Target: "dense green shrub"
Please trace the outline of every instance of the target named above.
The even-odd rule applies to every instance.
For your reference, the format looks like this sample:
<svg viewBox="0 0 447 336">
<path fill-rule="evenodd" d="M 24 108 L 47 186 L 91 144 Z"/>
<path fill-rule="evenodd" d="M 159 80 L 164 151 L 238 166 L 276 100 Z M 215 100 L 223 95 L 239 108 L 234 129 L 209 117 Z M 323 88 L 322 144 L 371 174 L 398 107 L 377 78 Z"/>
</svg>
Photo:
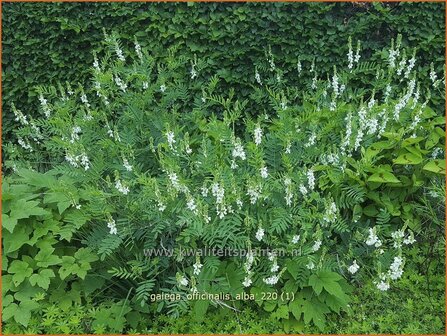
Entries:
<svg viewBox="0 0 447 336">
<path fill-rule="evenodd" d="M 56 304 L 62 312 L 67 311 L 75 304 L 81 304 L 81 299 L 87 294 L 98 288 L 104 282 L 98 274 L 88 275 L 92 263 L 99 259 L 97 255 L 87 248 L 72 241 L 74 233 L 78 236 L 88 219 L 80 209 L 79 203 L 88 198 L 85 192 L 77 187 L 74 181 L 66 176 L 51 174 L 42 174 L 31 171 L 23 170 L 13 177 L 9 176 L 3 179 L 2 188 L 2 240 L 3 274 L 2 278 L 3 310 L 2 320 L 7 322 L 12 320 L 26 327 L 36 312 L 42 310 L 41 303 Z"/>
<path fill-rule="evenodd" d="M 9 139 L 13 125 L 10 104 L 13 100 L 18 108 L 35 117 L 37 108 L 37 97 L 32 88 L 42 84 L 54 84 L 68 80 L 86 85 L 89 71 L 85 65 L 93 62 L 91 51 L 99 48 L 102 37 L 101 27 L 118 30 L 125 46 L 131 46 L 136 34 L 142 46 L 147 47 L 155 57 L 165 57 L 164 51 L 173 45 L 178 45 L 182 55 L 192 59 L 194 54 L 207 63 L 206 74 L 219 76 L 223 90 L 233 87 L 239 99 L 246 98 L 253 83 L 254 64 L 264 57 L 266 46 L 271 45 L 277 64 L 287 71 L 284 75 L 285 80 L 296 78 L 296 65 L 299 59 L 307 68 L 314 59 L 317 68 L 326 73 L 347 54 L 346 41 L 350 35 L 355 42 L 360 39 L 365 54 L 385 48 L 390 39 L 400 33 L 404 36 L 403 46 L 417 47 L 420 57 L 416 67 L 422 73 L 428 73 L 430 62 L 434 62 L 437 73 L 442 73 L 444 61 L 444 3 L 250 3 L 241 4 L 231 3 L 220 4 L 216 3 L 9 3 L 3 4 L 2 22 L 3 106 L 3 136 Z M 436 104 L 442 104 L 443 96 L 433 95 Z M 376 55 L 371 61 L 379 61 L 381 55 Z"/>
<path fill-rule="evenodd" d="M 293 81 L 283 79 L 285 69 L 277 64 L 274 50 L 267 49 L 265 58 L 253 64 L 253 85 L 247 99 L 239 99 L 234 87 L 224 95 L 219 93 L 219 77 L 207 75 L 208 60 L 183 56 L 177 47 L 170 49 L 160 62 L 135 40 L 134 52 L 127 52 L 116 37 L 106 35 L 106 48 L 100 61 L 96 57 L 91 68 L 91 87 L 61 85 L 57 88 L 45 87 L 38 90 L 43 117 L 34 119 L 12 106 L 17 123 L 22 125 L 15 132 L 21 146 L 8 145 L 6 167 L 19 172 L 24 167 L 38 168 L 72 178 L 87 194 L 73 211 L 86 214 L 89 222 L 82 234 L 82 243 L 99 255 L 113 277 L 106 282 L 114 298 L 123 300 L 141 313 L 164 311 L 177 317 L 192 311 L 201 318 L 211 306 L 242 310 L 246 305 L 238 296 L 252 294 L 253 302 L 287 326 L 303 323 L 324 330 L 327 314 L 347 310 L 352 287 L 349 283 L 372 277 L 379 296 L 402 277 L 408 248 L 420 237 L 423 212 L 412 211 L 417 207 L 427 209 L 422 199 L 445 172 L 445 136 L 443 111 L 429 106 L 432 94 L 444 95 L 445 78 L 431 68 L 429 84 L 419 81 L 419 53 L 402 47 L 400 35 L 383 53 L 387 57 L 380 64 L 366 60 L 362 49 L 347 42 L 348 56 L 327 74 L 313 64 L 301 64 L 300 72 L 309 74 Z M 204 248 L 243 250 L 248 254 L 236 257 L 202 256 L 197 251 Z M 194 250 L 193 256 L 148 255 L 143 252 L 154 248 L 159 250 Z M 209 300 L 184 300 L 191 293 L 227 295 Z M 151 294 L 162 293 L 181 296 L 180 300 L 163 299 L 152 305 Z M 286 255 L 256 255 L 258 250 L 287 251 Z M 248 106 L 256 107 L 257 116 L 249 114 Z"/>
<path fill-rule="evenodd" d="M 71 334 L 135 333 L 148 334 L 276 334 L 319 333 L 318 328 L 307 328 L 302 324 L 284 325 L 277 316 L 263 313 L 248 307 L 240 312 L 219 310 L 208 313 L 205 319 L 198 321 L 193 314 L 174 319 L 168 315 L 158 314 L 154 316 L 130 311 L 125 302 L 107 302 L 100 304 L 75 305 L 68 310 L 60 309 L 57 305 L 44 302 L 34 314 L 27 329 L 15 322 L 9 322 L 3 330 L 4 334 L 54 334 L 58 333 Z M 353 296 L 350 310 L 341 316 L 335 315 L 330 318 L 326 332 L 332 334 L 365 334 L 372 333 L 405 334 L 443 334 L 445 324 L 445 278 L 441 266 L 435 276 L 430 278 L 430 286 L 426 287 L 427 282 L 425 277 L 412 271 L 405 275 L 395 290 L 385 295 L 384 300 L 377 300 L 377 293 L 373 284 L 367 283 Z"/>
</svg>

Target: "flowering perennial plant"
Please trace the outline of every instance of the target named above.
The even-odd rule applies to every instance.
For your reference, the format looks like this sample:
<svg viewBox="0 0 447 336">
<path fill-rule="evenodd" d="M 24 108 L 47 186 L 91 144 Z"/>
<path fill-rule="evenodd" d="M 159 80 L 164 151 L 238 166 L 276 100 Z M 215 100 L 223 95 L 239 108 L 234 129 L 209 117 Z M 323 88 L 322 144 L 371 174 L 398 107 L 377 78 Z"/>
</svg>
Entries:
<svg viewBox="0 0 447 336">
<path fill-rule="evenodd" d="M 173 257 L 162 255 L 144 260 L 145 266 L 131 279 L 137 279 L 135 300 L 147 305 L 147 292 L 161 289 L 168 291 L 238 294 L 277 290 L 296 294 L 301 300 L 258 302 L 270 311 L 285 305 L 294 317 L 321 326 L 326 312 L 347 308 L 349 282 L 372 274 L 379 291 L 388 291 L 404 272 L 406 246 L 416 243 L 420 220 L 412 211 L 411 203 L 435 175 L 446 173 L 443 150 L 445 141 L 444 117 L 430 108 L 430 90 L 440 90 L 441 74 L 429 73 L 434 85 L 429 88 L 419 87 L 417 77 L 417 52 L 408 60 L 399 38 L 392 42 L 385 66 L 377 64 L 369 71 L 362 61 L 360 42 L 354 51 L 349 40 L 346 69 L 336 69 L 324 79 L 314 66 L 298 59 L 299 74 L 311 73 L 307 92 L 302 92 L 282 78 L 280 64 L 269 51 L 267 60 L 254 66 L 253 91 L 248 100 L 237 99 L 235 92 L 218 93 L 218 77 L 202 78 L 201 69 L 206 65 L 199 60 L 187 60 L 170 51 L 165 62 L 157 62 L 136 40 L 134 53 L 124 51 L 116 37 L 107 35 L 105 57 L 92 65 L 92 87 L 40 89 L 39 96 L 42 119 L 34 120 L 12 106 L 19 128 L 17 132 L 19 143 L 7 154 L 9 167 L 33 166 L 33 161 L 45 156 L 52 163 L 46 168 L 78 178 L 91 195 L 92 201 L 83 205 L 78 211 L 89 212 L 92 217 L 88 240 L 104 260 L 134 259 L 142 248 L 197 248 L 246 249 L 247 255 L 225 259 L 218 256 Z M 163 302 L 161 306 L 177 314 L 194 302 Z M 356 87 L 356 76 L 371 76 L 370 87 Z M 258 248 L 272 250 L 268 257 L 251 252 Z M 224 307 L 229 304 L 215 299 L 211 304 Z M 280 257 L 274 253 L 278 249 L 288 252 Z M 310 309 L 309 305 L 320 306 L 320 313 Z M 248 113 L 251 105 L 257 114 Z"/>
</svg>

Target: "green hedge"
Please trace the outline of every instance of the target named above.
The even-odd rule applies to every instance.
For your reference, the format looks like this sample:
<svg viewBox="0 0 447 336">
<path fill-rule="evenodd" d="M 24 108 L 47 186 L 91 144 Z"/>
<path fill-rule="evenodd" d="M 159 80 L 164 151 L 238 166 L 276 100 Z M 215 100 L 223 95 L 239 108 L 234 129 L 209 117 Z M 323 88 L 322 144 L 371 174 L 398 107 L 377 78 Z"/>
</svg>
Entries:
<svg viewBox="0 0 447 336">
<path fill-rule="evenodd" d="M 3 9 L 3 133 L 6 140 L 11 139 L 12 117 L 10 106 L 11 101 L 25 113 L 36 114 L 39 106 L 33 88 L 37 85 L 55 84 L 59 81 L 84 82 L 93 61 L 92 49 L 97 49 L 103 38 L 102 28 L 115 31 L 121 35 L 123 43 L 131 44 L 136 34 L 141 44 L 158 53 L 166 51 L 169 46 L 178 45 L 181 53 L 207 60 L 209 74 L 218 73 L 229 86 L 239 82 L 250 84 L 254 81 L 254 64 L 265 58 L 266 49 L 271 45 L 277 64 L 288 68 L 300 58 L 304 66 L 308 66 L 314 57 L 318 70 L 327 71 L 333 67 L 333 60 L 346 58 L 348 36 L 361 40 L 364 56 L 370 51 L 387 47 L 390 39 L 402 32 L 404 46 L 418 47 L 425 54 L 430 55 L 430 59 L 418 59 L 419 70 L 428 74 L 430 62 L 434 62 L 440 76 L 444 65 L 444 37 L 445 3 L 228 3 L 4 3 Z M 247 89 L 243 84 L 237 94 L 246 95 Z M 290 77 L 294 74 L 284 74 Z"/>
</svg>

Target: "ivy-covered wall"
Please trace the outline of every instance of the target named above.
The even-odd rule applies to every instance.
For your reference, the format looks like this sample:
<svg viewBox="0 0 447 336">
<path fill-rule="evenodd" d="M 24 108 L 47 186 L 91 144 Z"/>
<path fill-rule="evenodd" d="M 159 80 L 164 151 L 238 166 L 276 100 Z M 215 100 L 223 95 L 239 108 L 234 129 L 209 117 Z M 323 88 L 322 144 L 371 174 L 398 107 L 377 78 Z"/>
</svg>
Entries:
<svg viewBox="0 0 447 336">
<path fill-rule="evenodd" d="M 353 41 L 362 40 L 362 53 L 387 47 L 391 38 L 402 32 L 404 46 L 416 47 L 431 58 L 419 61 L 419 71 L 428 73 L 428 63 L 435 62 L 438 73 L 442 72 L 445 46 L 444 37 L 445 3 L 243 3 L 74 3 L 3 3 L 3 103 L 3 136 L 8 140 L 13 123 L 9 103 L 14 102 L 24 113 L 35 114 L 38 108 L 36 96 L 32 89 L 37 85 L 55 84 L 59 81 L 84 82 L 93 60 L 92 50 L 98 48 L 103 38 L 102 28 L 119 33 L 124 44 L 132 44 L 135 34 L 141 45 L 147 46 L 157 54 L 165 53 L 167 48 L 178 44 L 181 53 L 198 57 L 208 62 L 207 71 L 211 74 L 217 73 L 227 85 L 254 82 L 254 63 L 264 56 L 270 44 L 278 66 L 290 66 L 299 60 L 307 67 L 314 58 L 318 69 L 323 72 L 332 69 L 334 59 L 345 59 L 348 36 L 352 36 Z M 247 89 L 242 84 L 237 92 L 243 96 Z"/>
</svg>

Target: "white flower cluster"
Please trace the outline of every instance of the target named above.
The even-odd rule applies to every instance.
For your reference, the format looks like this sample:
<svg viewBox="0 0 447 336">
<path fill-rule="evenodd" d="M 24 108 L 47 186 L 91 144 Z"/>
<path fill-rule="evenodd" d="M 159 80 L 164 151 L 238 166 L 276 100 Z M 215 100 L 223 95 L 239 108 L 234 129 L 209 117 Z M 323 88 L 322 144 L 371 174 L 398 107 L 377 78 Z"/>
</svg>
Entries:
<svg viewBox="0 0 447 336">
<path fill-rule="evenodd" d="M 207 185 L 203 185 L 201 188 L 201 193 L 203 197 L 207 197 L 209 192 L 209 189 L 205 186 Z"/>
<path fill-rule="evenodd" d="M 197 205 L 196 204 L 194 198 L 190 197 L 187 202 L 187 208 L 193 212 L 193 213 L 197 215 L 198 213 Z"/>
<path fill-rule="evenodd" d="M 107 224 L 108 229 L 109 227 L 110 233 L 111 234 L 117 235 L 115 234 L 117 234 L 117 230 L 115 220 L 112 218 L 110 218 Z"/>
<path fill-rule="evenodd" d="M 94 59 L 93 66 L 96 71 L 99 72 L 101 71 L 100 66 L 98 61 L 97 56 L 98 55 L 94 54 Z"/>
<path fill-rule="evenodd" d="M 285 154 L 290 154 L 291 152 L 291 143 L 289 140 L 288 142 L 285 149 Z"/>
<path fill-rule="evenodd" d="M 269 253 L 268 259 L 271 261 L 272 261 L 272 265 L 269 272 L 274 273 L 278 272 L 279 268 L 279 266 L 277 262 L 277 257 L 275 253 Z M 271 285 L 275 285 L 279 280 L 281 273 L 279 274 L 274 274 L 269 277 L 263 279 L 263 282 L 266 284 Z"/>
<path fill-rule="evenodd" d="M 270 253 L 268 257 L 269 260 L 272 261 L 272 265 L 270 270 L 273 274 L 274 273 L 278 272 L 279 268 L 279 266 L 277 262 L 277 257 L 275 253 Z"/>
<path fill-rule="evenodd" d="M 401 110 L 406 107 L 408 103 L 414 92 L 415 87 L 415 83 L 416 84 L 414 79 L 413 79 L 408 83 L 408 87 L 407 92 L 399 101 L 396 105 L 394 111 L 394 119 L 399 122 L 400 112 Z"/>
<path fill-rule="evenodd" d="M 429 75 L 432 82 L 434 88 L 437 88 L 440 82 L 441 81 L 437 79 L 437 75 L 434 69 L 434 65 L 432 62 L 430 65 L 430 71 Z"/>
<path fill-rule="evenodd" d="M 357 63 L 359 62 L 361 56 L 360 55 L 361 44 L 360 40 L 357 41 L 356 52 L 354 58 L 354 62 Z"/>
<path fill-rule="evenodd" d="M 336 109 L 336 102 L 337 101 L 333 100 L 330 102 L 329 109 L 331 111 L 335 111 Z"/>
<path fill-rule="evenodd" d="M 402 73 L 405 67 L 406 63 L 406 54 L 404 49 L 401 60 L 398 65 L 396 72 L 397 76 L 401 76 Z"/>
<path fill-rule="evenodd" d="M 47 118 L 49 118 L 51 114 L 51 111 L 48 105 L 48 103 L 47 101 L 43 96 L 41 92 L 39 95 L 39 100 L 45 116 Z"/>
<path fill-rule="evenodd" d="M 251 204 L 255 204 L 262 194 L 262 186 L 260 185 L 254 185 L 247 187 L 247 194 L 250 198 L 250 202 Z"/>
<path fill-rule="evenodd" d="M 338 153 L 326 153 L 328 154 L 323 154 L 320 156 L 320 160 L 323 165 L 332 165 L 337 167 L 341 167 L 340 156 Z"/>
<path fill-rule="evenodd" d="M 135 51 L 137 55 L 137 57 L 141 60 L 143 60 L 143 56 L 141 47 L 139 43 L 137 42 L 139 41 L 135 41 L 134 45 L 135 47 Z"/>
<path fill-rule="evenodd" d="M 70 143 L 74 143 L 78 140 L 80 139 L 79 134 L 82 133 L 82 129 L 78 126 L 74 126 L 72 129 Z"/>
<path fill-rule="evenodd" d="M 129 172 L 131 172 L 133 169 L 132 165 L 130 164 L 129 163 L 127 159 L 127 158 L 124 157 L 123 160 L 123 165 L 125 169 Z"/>
<path fill-rule="evenodd" d="M 259 227 L 255 235 L 255 236 L 258 241 L 262 241 L 263 237 L 264 237 L 265 233 L 264 229 L 261 227 Z"/>
<path fill-rule="evenodd" d="M 333 223 L 337 218 L 337 207 L 335 203 L 333 201 L 326 205 L 325 215 L 324 213 L 323 220 L 328 223 Z"/>
<path fill-rule="evenodd" d="M 395 257 L 392 263 L 388 272 L 390 279 L 395 280 L 399 279 L 402 276 L 403 272 L 403 260 L 402 258 L 398 256 L 399 257 Z"/>
<path fill-rule="evenodd" d="M 129 192 L 129 188 L 127 186 L 123 185 L 121 181 L 118 178 L 115 183 L 115 188 L 121 193 L 125 195 L 127 195 Z"/>
<path fill-rule="evenodd" d="M 127 86 L 117 74 L 114 78 L 116 85 L 122 90 L 120 91 L 126 92 Z"/>
<path fill-rule="evenodd" d="M 261 144 L 262 138 L 263 133 L 262 130 L 259 125 L 255 128 L 254 133 L 254 141 L 256 145 L 257 146 Z"/>
<path fill-rule="evenodd" d="M 106 95 L 103 94 L 101 90 L 101 84 L 97 81 L 95 81 L 94 85 L 96 92 L 97 96 L 103 99 L 105 105 L 108 106 L 110 103 Z"/>
<path fill-rule="evenodd" d="M 244 287 L 249 287 L 252 283 L 252 278 L 251 278 L 253 273 L 251 270 L 254 260 L 254 256 L 251 250 L 249 250 L 247 254 L 247 258 L 245 263 L 244 264 L 244 268 L 247 274 L 244 279 L 243 283 L 242 283 Z"/>
<path fill-rule="evenodd" d="M 388 116 L 387 111 L 388 110 L 384 109 L 378 114 L 378 119 L 382 121 L 379 127 L 378 132 L 378 138 L 381 138 L 386 129 L 387 124 L 388 120 Z"/>
<path fill-rule="evenodd" d="M 352 264 L 348 267 L 348 272 L 352 274 L 354 274 L 358 271 L 360 267 L 357 263 L 355 259 Z"/>
<path fill-rule="evenodd" d="M 223 186 L 216 182 L 214 182 L 211 187 L 211 191 L 212 195 L 216 198 L 216 212 L 219 218 L 223 219 L 225 215 L 229 212 L 233 212 L 233 211 L 231 207 L 232 206 L 226 207 L 224 201 L 225 190 L 224 186 Z"/>
<path fill-rule="evenodd" d="M 370 246 L 374 245 L 376 247 L 380 247 L 382 244 L 381 240 L 379 238 L 376 233 L 376 229 L 375 227 L 373 228 L 369 228 L 369 234 L 367 239 L 365 242 L 366 244 Z"/>
<path fill-rule="evenodd" d="M 264 278 L 263 281 L 264 283 L 269 285 L 273 285 L 277 284 L 277 283 L 279 280 L 279 276 L 277 275 L 273 275 L 267 278 Z"/>
<path fill-rule="evenodd" d="M 335 67 L 334 68 L 334 73 L 332 79 L 332 87 L 334 94 L 335 98 L 338 97 L 339 93 L 339 87 L 338 76 Z"/>
<path fill-rule="evenodd" d="M 164 203 L 160 194 L 158 187 L 157 187 L 155 191 L 155 195 L 157 200 L 157 203 L 158 211 L 162 212 L 166 209 L 166 205 Z"/>
<path fill-rule="evenodd" d="M 348 51 L 347 55 L 348 61 L 348 69 L 352 70 L 354 63 L 354 58 L 352 46 L 352 39 L 353 38 L 349 37 L 348 42 Z"/>
<path fill-rule="evenodd" d="M 306 147 L 307 148 L 312 146 L 315 145 L 316 141 L 316 137 L 317 139 L 315 132 L 312 132 L 312 133 L 309 138 L 308 142 L 305 145 L 304 143 L 304 147 Z"/>
<path fill-rule="evenodd" d="M 243 203 L 241 199 L 237 199 L 236 202 L 237 205 L 239 209 L 242 209 Z"/>
<path fill-rule="evenodd" d="M 188 286 L 189 282 L 187 278 L 183 276 L 179 276 L 177 279 L 178 284 L 182 286 L 186 286 L 184 287 Z"/>
<path fill-rule="evenodd" d="M 237 138 L 234 142 L 234 147 L 232 151 L 232 155 L 233 159 L 241 158 L 239 159 L 244 160 L 246 159 L 246 154 L 239 138 Z"/>
<path fill-rule="evenodd" d="M 158 200 L 158 205 L 157 203 L 158 209 L 161 213 L 162 212 L 166 209 L 166 206 L 162 201 Z"/>
<path fill-rule="evenodd" d="M 311 252 L 316 252 L 321 248 L 322 242 L 321 240 L 316 240 L 314 243 L 314 244 L 311 249 L 313 251 Z"/>
<path fill-rule="evenodd" d="M 300 184 L 299 189 L 302 195 L 305 196 L 307 195 L 308 191 L 306 187 L 302 184 Z"/>
<path fill-rule="evenodd" d="M 119 142 L 121 141 L 119 134 L 117 130 L 112 130 L 108 124 L 107 126 L 107 133 L 109 136 L 110 137 Z"/>
<path fill-rule="evenodd" d="M 391 47 L 388 52 L 388 61 L 390 68 L 395 68 L 396 64 L 395 63 L 398 56 L 399 58 L 400 52 L 401 38 L 400 34 L 397 38 L 396 42 L 396 46 L 394 48 L 394 41 L 392 41 L 392 43 Z"/>
<path fill-rule="evenodd" d="M 290 178 L 288 177 L 287 176 L 284 180 L 284 184 L 286 188 L 286 193 L 285 198 L 287 206 L 291 206 L 293 197 L 294 195 L 292 191 L 292 182 Z"/>
<path fill-rule="evenodd" d="M 194 265 L 193 263 L 193 274 L 195 275 L 199 275 L 203 266 L 198 259 Z"/>
<path fill-rule="evenodd" d="M 222 204 L 224 199 L 225 190 L 224 187 L 219 184 L 220 183 L 214 182 L 211 189 L 212 194 L 216 199 L 216 203 L 218 204 Z"/>
<path fill-rule="evenodd" d="M 402 244 L 409 245 L 410 245 L 416 242 L 416 241 L 412 232 L 407 236 L 405 236 L 405 232 L 402 228 L 402 230 L 398 230 L 391 233 L 391 237 L 394 239 L 393 246 L 395 248 L 401 248 Z"/>
<path fill-rule="evenodd" d="M 311 88 L 314 90 L 318 89 L 317 88 L 317 81 L 318 79 L 317 74 L 315 71 L 314 77 L 312 79 Z"/>
<path fill-rule="evenodd" d="M 19 110 L 16 109 L 14 104 L 11 105 L 12 109 L 12 110 L 15 116 L 15 121 L 17 121 L 21 123 L 21 124 L 25 126 L 29 124 L 29 123 L 26 116 Z"/>
<path fill-rule="evenodd" d="M 384 102 L 386 103 L 388 100 L 391 94 L 392 88 L 390 84 L 387 84 L 385 89 L 384 96 Z"/>
<path fill-rule="evenodd" d="M 309 260 L 308 265 L 307 263 L 306 268 L 309 268 L 307 269 L 311 270 L 315 268 L 315 265 L 313 261 L 311 260 Z"/>
<path fill-rule="evenodd" d="M 190 75 L 192 76 L 189 78 L 194 79 L 196 78 L 198 74 L 195 68 L 195 64 L 193 62 L 191 65 Z"/>
<path fill-rule="evenodd" d="M 315 186 L 315 178 L 314 173 L 312 168 L 309 168 L 307 172 L 307 178 L 309 190 L 314 190 Z"/>
<path fill-rule="evenodd" d="M 416 53 L 414 50 L 412 58 L 409 59 L 407 67 L 405 71 L 404 76 L 405 78 L 409 78 L 410 74 L 414 67 L 416 62 Z"/>
<path fill-rule="evenodd" d="M 433 159 L 437 159 L 438 157 L 442 157 L 443 151 L 440 147 L 436 147 L 433 151 L 431 155 L 432 160 Z"/>
<path fill-rule="evenodd" d="M 352 114 L 350 113 L 348 113 L 345 119 L 346 125 L 346 132 L 343 141 L 341 145 L 341 152 L 344 153 L 345 153 L 346 149 L 351 146 L 352 125 Z"/>
<path fill-rule="evenodd" d="M 79 155 L 73 155 L 69 153 L 68 152 L 65 156 L 65 160 L 71 165 L 76 168 L 80 166 L 82 166 L 86 172 L 90 167 L 90 162 L 88 157 L 85 152 Z"/>
<path fill-rule="evenodd" d="M 174 132 L 170 131 L 169 130 L 166 134 L 167 139 L 169 148 L 172 150 L 175 150 L 174 145 L 176 143 L 175 136 Z"/>
<path fill-rule="evenodd" d="M 91 107 L 90 106 L 90 104 L 87 97 L 85 93 L 83 92 L 80 97 L 81 102 L 86 105 L 87 108 Z"/>
<path fill-rule="evenodd" d="M 300 235 L 294 235 L 292 238 L 292 244 L 296 244 L 298 243 L 300 239 Z"/>
<path fill-rule="evenodd" d="M 255 69 L 255 78 L 256 82 L 260 85 L 262 85 L 262 83 L 260 75 L 257 69 Z"/>
<path fill-rule="evenodd" d="M 386 276 L 385 274 L 381 274 L 380 277 L 380 281 L 378 281 L 376 282 L 376 286 L 379 290 L 383 291 L 387 291 L 390 287 L 389 281 L 387 281 Z"/>
<path fill-rule="evenodd" d="M 30 134 L 31 137 L 35 142 L 40 143 L 44 138 L 41 132 L 39 127 L 35 124 L 33 120 L 30 121 L 30 126 L 33 132 L 33 133 Z"/>
<path fill-rule="evenodd" d="M 18 137 L 18 143 L 23 149 L 28 150 L 31 152 L 33 151 L 33 149 L 31 145 L 30 146 L 29 142 L 20 137 Z"/>
<path fill-rule="evenodd" d="M 268 172 L 267 167 L 264 166 L 260 168 L 260 173 L 261 177 L 265 179 L 268 178 Z"/>
<path fill-rule="evenodd" d="M 189 191 L 187 187 L 181 184 L 180 183 L 177 174 L 174 172 L 170 172 L 169 174 L 168 172 L 168 177 L 172 186 L 176 191 L 181 192 L 188 193 Z"/>
<path fill-rule="evenodd" d="M 116 41 L 115 44 L 115 51 L 116 55 L 120 61 L 125 62 L 125 58 L 122 50 L 119 45 L 118 41 Z"/>
</svg>

